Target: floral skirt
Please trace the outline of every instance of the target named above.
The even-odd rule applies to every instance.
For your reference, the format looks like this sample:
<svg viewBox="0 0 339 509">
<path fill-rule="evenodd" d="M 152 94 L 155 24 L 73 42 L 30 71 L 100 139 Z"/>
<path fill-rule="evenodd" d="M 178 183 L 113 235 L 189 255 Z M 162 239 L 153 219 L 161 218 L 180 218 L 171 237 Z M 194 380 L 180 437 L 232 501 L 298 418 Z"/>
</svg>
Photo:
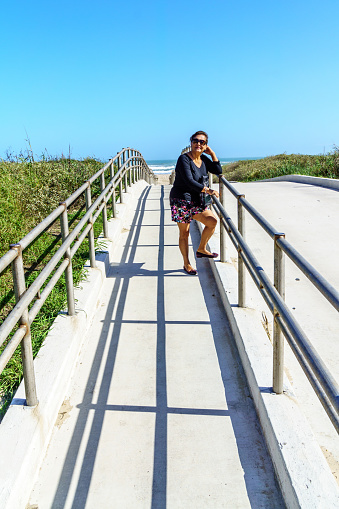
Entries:
<svg viewBox="0 0 339 509">
<path fill-rule="evenodd" d="M 194 215 L 198 214 L 204 211 L 207 207 L 205 206 L 197 205 L 190 201 L 179 199 L 170 199 L 172 221 L 179 223 L 190 223 L 192 220 Z"/>
</svg>

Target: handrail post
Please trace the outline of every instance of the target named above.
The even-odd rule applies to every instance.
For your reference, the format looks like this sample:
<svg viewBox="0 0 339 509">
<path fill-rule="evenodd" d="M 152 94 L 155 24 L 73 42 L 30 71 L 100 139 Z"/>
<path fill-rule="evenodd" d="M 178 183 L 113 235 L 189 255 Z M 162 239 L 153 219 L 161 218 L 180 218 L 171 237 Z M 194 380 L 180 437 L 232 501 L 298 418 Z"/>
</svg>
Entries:
<svg viewBox="0 0 339 509">
<path fill-rule="evenodd" d="M 136 157 L 134 161 L 135 163 L 133 167 L 133 183 L 137 183 L 136 182 L 139 178 L 139 159 L 137 158 Z"/>
<path fill-rule="evenodd" d="M 134 177 L 132 182 L 132 175 L 134 171 L 134 166 L 132 161 L 132 165 L 130 162 L 129 165 L 129 186 L 131 187 L 134 182 Z M 130 156 L 130 151 L 128 148 L 127 154 L 127 158 L 131 157 Z"/>
<path fill-rule="evenodd" d="M 135 166 L 133 168 L 133 183 L 135 184 L 138 179 L 138 168 L 139 162 L 138 157 L 135 162 Z"/>
<path fill-rule="evenodd" d="M 65 277 L 67 297 L 68 311 L 68 315 L 73 316 L 75 315 L 74 285 L 73 284 L 72 260 L 70 246 L 66 251 L 64 257 L 69 262 L 65 270 Z M 64 242 L 69 234 L 68 217 L 67 204 L 64 202 L 60 204 L 64 206 L 64 210 L 60 216 L 60 221 L 62 240 Z"/>
<path fill-rule="evenodd" d="M 119 184 L 119 189 L 120 203 L 123 203 L 123 190 L 122 177 L 120 177 Z M 118 172 L 121 166 L 120 161 L 120 157 L 119 155 L 117 160 L 118 162 Z"/>
<path fill-rule="evenodd" d="M 89 251 L 90 264 L 91 268 L 96 268 L 95 252 L 94 237 L 93 224 L 93 220 L 92 213 L 88 219 L 88 224 L 92 225 L 88 233 Z M 90 183 L 88 180 L 88 187 L 87 187 L 85 192 L 86 204 L 86 210 L 88 210 L 91 206 L 91 192 Z"/>
<path fill-rule="evenodd" d="M 220 261 L 222 262 L 226 262 L 226 233 L 224 225 L 222 219 L 222 215 L 220 211 L 219 215 L 220 225 Z M 224 186 L 220 178 L 219 180 L 219 200 L 221 204 L 222 207 L 224 207 L 225 194 L 224 190 Z"/>
<path fill-rule="evenodd" d="M 115 218 L 116 216 L 116 193 L 115 186 L 113 187 L 112 198 L 112 217 Z M 112 181 L 114 177 L 114 165 L 113 160 L 110 166 L 110 177 Z"/>
<path fill-rule="evenodd" d="M 131 173 L 130 177 L 131 179 L 131 183 L 134 184 L 136 180 L 136 168 L 137 160 L 134 160 L 132 165 L 131 166 Z M 130 151 L 130 156 L 133 155 L 132 151 L 131 153 Z"/>
<path fill-rule="evenodd" d="M 127 173 L 127 167 L 125 167 L 124 174 L 124 183 L 125 193 L 129 192 L 128 191 Z M 123 154 L 123 165 L 127 160 L 126 155 L 126 151 L 124 151 Z"/>
<path fill-rule="evenodd" d="M 27 406 L 34 406 L 38 403 L 34 370 L 32 345 L 31 338 L 31 333 L 28 312 L 28 308 L 26 308 L 23 313 L 20 319 L 20 325 L 25 327 L 26 331 L 25 335 L 21 341 L 21 355 L 23 367 L 23 372 L 26 400 Z M 26 290 L 23 260 L 22 253 L 22 249 L 20 244 L 13 244 L 9 247 L 17 251 L 17 255 L 12 264 L 12 270 L 15 298 L 17 303 Z"/>
<path fill-rule="evenodd" d="M 140 180 L 141 178 L 141 162 L 139 158 L 137 166 L 137 180 Z"/>
<path fill-rule="evenodd" d="M 132 167 L 132 169 L 131 176 L 132 182 L 134 185 L 136 181 L 136 177 L 138 161 L 137 159 L 134 159 L 134 163 Z"/>
<path fill-rule="evenodd" d="M 124 178 L 125 192 L 127 192 L 128 186 L 128 179 L 130 171 L 130 163 L 129 161 L 126 165 L 125 174 Z M 124 161 L 128 161 L 129 157 L 129 151 L 126 149 L 124 153 Z"/>
<path fill-rule="evenodd" d="M 145 165 L 146 170 L 147 174 L 147 181 L 150 186 L 152 184 L 151 177 L 150 173 L 147 166 L 146 167 L 146 163 L 144 163 Z"/>
<path fill-rule="evenodd" d="M 137 183 L 136 182 L 138 179 L 138 175 L 139 161 L 138 157 L 136 157 L 135 162 L 135 164 L 133 170 L 133 183 Z"/>
<path fill-rule="evenodd" d="M 242 258 L 242 250 L 240 246 L 238 246 L 238 303 L 239 307 L 245 307 L 245 267 Z M 238 230 L 244 239 L 245 237 L 245 216 L 243 207 L 241 203 L 240 199 L 246 195 L 238 195 L 237 199 L 238 201 L 238 205 L 237 209 L 238 215 Z"/>
<path fill-rule="evenodd" d="M 144 162 L 142 160 L 141 169 L 142 175 L 142 179 L 146 181 L 146 175 Z"/>
<path fill-rule="evenodd" d="M 124 203 L 123 194 L 123 187 L 122 176 L 119 181 L 119 189 L 120 199 L 120 203 Z"/>
<path fill-rule="evenodd" d="M 109 235 L 108 230 L 107 211 L 107 204 L 106 197 L 105 195 L 103 202 L 104 200 L 104 206 L 102 210 L 103 231 L 105 239 L 106 237 L 107 239 Z M 100 176 L 100 186 L 101 192 L 104 191 L 105 187 L 105 179 L 104 172 L 102 172 Z"/>
<path fill-rule="evenodd" d="M 110 164 L 110 180 L 112 181 L 114 177 L 114 166 L 113 157 L 112 160 Z"/>
<path fill-rule="evenodd" d="M 112 194 L 112 217 L 115 218 L 117 214 L 116 213 L 116 189 L 114 186 Z"/>
<path fill-rule="evenodd" d="M 131 176 L 132 180 L 132 182 L 134 185 L 137 180 L 138 164 L 138 159 L 136 158 L 133 159 L 132 170 Z M 135 152 L 134 149 L 131 155 L 135 155 Z"/>
<path fill-rule="evenodd" d="M 274 305 L 273 312 L 273 391 L 280 395 L 283 391 L 284 360 L 284 337 L 280 327 L 276 319 L 279 315 L 279 313 Z M 274 286 L 284 301 L 285 299 L 285 256 L 281 248 L 277 244 L 277 239 L 281 238 L 285 238 L 285 234 L 275 234 L 274 239 Z"/>
</svg>

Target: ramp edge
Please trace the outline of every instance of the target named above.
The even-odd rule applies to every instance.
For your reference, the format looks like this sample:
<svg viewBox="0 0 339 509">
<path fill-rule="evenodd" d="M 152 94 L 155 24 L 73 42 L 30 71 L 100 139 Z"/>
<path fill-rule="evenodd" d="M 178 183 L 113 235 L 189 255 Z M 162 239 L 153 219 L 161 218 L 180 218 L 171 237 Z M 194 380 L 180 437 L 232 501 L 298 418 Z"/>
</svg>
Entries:
<svg viewBox="0 0 339 509">
<path fill-rule="evenodd" d="M 284 381 L 284 394 L 276 395 L 272 390 L 272 370 L 273 348 L 262 325 L 259 311 L 249 308 L 238 308 L 237 303 L 237 271 L 231 263 L 223 263 L 216 259 L 206 259 L 210 263 L 231 328 L 252 396 L 265 439 L 275 470 L 285 503 L 288 508 L 316 509 L 339 508 L 339 489 L 309 423 L 300 408 L 286 375 Z M 209 240 L 209 250 L 219 252 L 219 238 L 215 235 Z M 196 224 L 201 232 L 201 224 Z M 256 297 L 251 295 L 249 301 Z"/>
</svg>

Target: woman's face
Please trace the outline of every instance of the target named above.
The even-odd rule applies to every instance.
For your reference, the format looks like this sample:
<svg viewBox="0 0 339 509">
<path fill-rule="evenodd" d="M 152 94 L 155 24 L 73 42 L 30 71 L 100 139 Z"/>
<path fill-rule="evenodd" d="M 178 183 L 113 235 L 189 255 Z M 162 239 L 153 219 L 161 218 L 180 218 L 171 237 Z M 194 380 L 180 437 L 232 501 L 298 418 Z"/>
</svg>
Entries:
<svg viewBox="0 0 339 509">
<path fill-rule="evenodd" d="M 198 134 L 192 138 L 191 145 L 192 150 L 196 152 L 203 153 L 207 145 L 207 141 L 205 136 L 201 134 Z"/>
</svg>

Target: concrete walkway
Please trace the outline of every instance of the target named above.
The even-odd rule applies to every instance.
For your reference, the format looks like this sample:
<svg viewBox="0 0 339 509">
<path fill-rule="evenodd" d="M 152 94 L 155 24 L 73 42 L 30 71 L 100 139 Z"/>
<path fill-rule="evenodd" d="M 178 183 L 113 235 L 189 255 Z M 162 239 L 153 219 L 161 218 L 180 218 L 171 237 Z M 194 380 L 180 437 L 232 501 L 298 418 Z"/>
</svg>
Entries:
<svg viewBox="0 0 339 509">
<path fill-rule="evenodd" d="M 97 308 L 97 312 L 81 352 L 68 394 L 60 411 L 49 448 L 27 507 L 50 508 L 150 508 L 154 509 L 203 508 L 280 508 L 284 505 L 274 477 L 272 464 L 268 455 L 215 283 L 206 260 L 198 260 L 199 277 L 187 276 L 182 269 L 182 259 L 178 249 L 178 228 L 171 222 L 168 201 L 169 186 L 146 187 L 139 201 L 131 211 L 129 225 L 122 232 Z M 193 250 L 198 244 L 198 231 L 192 227 Z"/>
</svg>

